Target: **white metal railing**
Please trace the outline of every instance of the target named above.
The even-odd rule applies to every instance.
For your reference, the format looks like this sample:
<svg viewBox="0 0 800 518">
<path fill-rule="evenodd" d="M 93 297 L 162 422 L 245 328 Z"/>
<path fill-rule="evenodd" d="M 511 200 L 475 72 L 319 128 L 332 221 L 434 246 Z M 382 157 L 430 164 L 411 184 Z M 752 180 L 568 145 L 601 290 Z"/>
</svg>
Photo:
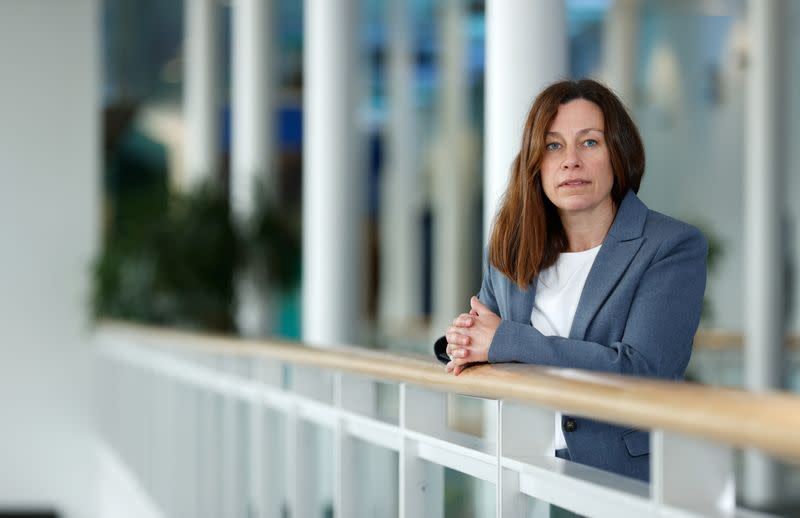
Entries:
<svg viewBox="0 0 800 518">
<path fill-rule="evenodd" d="M 476 437 L 447 428 L 447 391 L 432 390 L 435 381 L 396 382 L 390 377 L 372 378 L 363 374 L 364 366 L 398 357 L 376 354 L 355 361 L 347 357 L 327 363 L 338 368 L 320 368 L 312 350 L 296 347 L 304 353 L 291 362 L 286 355 L 260 355 L 215 344 L 214 339 L 171 332 L 160 337 L 159 332 L 127 326 L 103 325 L 96 331 L 102 440 L 128 469 L 162 515 L 180 517 L 236 517 L 319 516 L 325 513 L 325 492 L 330 493 L 334 516 L 444 516 L 444 468 L 453 469 L 495 486 L 495 516 L 549 516 L 549 503 L 586 516 L 758 516 L 752 512 L 735 508 L 732 445 L 654 427 L 651 434 L 651 485 L 553 457 L 554 408 L 496 400 L 496 436 Z M 384 416 L 378 409 L 378 386 L 397 391 L 397 414 Z M 364 463 L 365 442 L 377 452 Z M 407 364 L 397 376 L 408 377 Z"/>
</svg>

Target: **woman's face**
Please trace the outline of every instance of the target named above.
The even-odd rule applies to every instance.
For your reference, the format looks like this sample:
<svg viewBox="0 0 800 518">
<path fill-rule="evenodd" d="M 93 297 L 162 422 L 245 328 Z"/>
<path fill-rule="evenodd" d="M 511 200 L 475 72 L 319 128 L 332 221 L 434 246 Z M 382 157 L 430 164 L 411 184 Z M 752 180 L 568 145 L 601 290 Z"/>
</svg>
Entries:
<svg viewBox="0 0 800 518">
<path fill-rule="evenodd" d="M 604 120 L 602 111 L 597 105 L 584 99 L 575 99 L 560 106 L 545 138 L 545 149 L 541 166 L 541 179 L 544 191 L 549 200 L 557 207 L 562 217 L 580 214 L 598 214 L 607 210 L 613 212 L 611 193 L 614 179 L 610 159 L 610 155 L 604 132 Z"/>
</svg>

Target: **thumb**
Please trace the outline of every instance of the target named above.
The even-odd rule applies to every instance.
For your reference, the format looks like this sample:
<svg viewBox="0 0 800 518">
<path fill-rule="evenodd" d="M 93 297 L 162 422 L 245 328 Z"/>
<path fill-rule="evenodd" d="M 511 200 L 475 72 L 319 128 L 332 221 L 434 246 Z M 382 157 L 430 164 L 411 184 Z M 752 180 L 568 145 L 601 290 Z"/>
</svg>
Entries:
<svg viewBox="0 0 800 518">
<path fill-rule="evenodd" d="M 472 296 L 470 300 L 470 305 L 472 310 L 478 315 L 480 315 L 490 311 L 488 307 L 481 303 L 477 296 Z"/>
</svg>

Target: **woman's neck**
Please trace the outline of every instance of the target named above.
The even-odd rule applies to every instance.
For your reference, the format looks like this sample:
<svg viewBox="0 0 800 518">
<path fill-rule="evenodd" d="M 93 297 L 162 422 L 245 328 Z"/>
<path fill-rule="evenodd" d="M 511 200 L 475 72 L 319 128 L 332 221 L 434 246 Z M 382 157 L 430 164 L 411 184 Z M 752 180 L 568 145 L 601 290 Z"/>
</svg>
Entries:
<svg viewBox="0 0 800 518">
<path fill-rule="evenodd" d="M 568 252 L 581 252 L 598 246 L 602 244 L 613 222 L 616 212 L 616 207 L 612 204 L 598 207 L 591 211 L 569 212 L 561 212 L 561 219 L 568 243 Z"/>
</svg>

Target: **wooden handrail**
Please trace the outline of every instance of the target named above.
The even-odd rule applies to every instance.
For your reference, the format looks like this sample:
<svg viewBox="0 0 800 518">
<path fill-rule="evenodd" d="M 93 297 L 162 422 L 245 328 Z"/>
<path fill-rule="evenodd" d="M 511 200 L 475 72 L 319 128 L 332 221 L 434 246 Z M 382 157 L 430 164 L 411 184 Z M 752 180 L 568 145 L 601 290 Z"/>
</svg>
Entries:
<svg viewBox="0 0 800 518">
<path fill-rule="evenodd" d="M 215 354 L 273 359 L 296 364 L 356 373 L 381 380 L 408 383 L 431 389 L 493 399 L 513 400 L 556 409 L 568 414 L 613 422 L 644 429 L 662 429 L 742 447 L 754 447 L 786 461 L 800 463 L 800 396 L 775 392 L 757 394 L 735 389 L 712 387 L 686 382 L 673 382 L 571 369 L 563 369 L 520 364 L 487 364 L 470 367 L 457 377 L 447 374 L 435 359 L 352 347 L 323 348 L 273 340 L 255 340 L 186 332 L 125 323 L 104 321 L 97 326 L 97 334 L 133 335 L 141 345 L 211 352 Z"/>
<path fill-rule="evenodd" d="M 744 346 L 744 337 L 742 331 L 701 327 L 696 333 L 693 346 L 695 351 L 733 351 L 742 350 Z M 410 319 L 399 322 L 391 323 L 386 327 L 387 336 L 394 337 L 412 338 L 418 341 L 425 342 L 433 335 L 428 319 Z M 785 349 L 791 351 L 800 351 L 800 334 L 794 333 L 786 333 L 784 341 Z"/>
</svg>

